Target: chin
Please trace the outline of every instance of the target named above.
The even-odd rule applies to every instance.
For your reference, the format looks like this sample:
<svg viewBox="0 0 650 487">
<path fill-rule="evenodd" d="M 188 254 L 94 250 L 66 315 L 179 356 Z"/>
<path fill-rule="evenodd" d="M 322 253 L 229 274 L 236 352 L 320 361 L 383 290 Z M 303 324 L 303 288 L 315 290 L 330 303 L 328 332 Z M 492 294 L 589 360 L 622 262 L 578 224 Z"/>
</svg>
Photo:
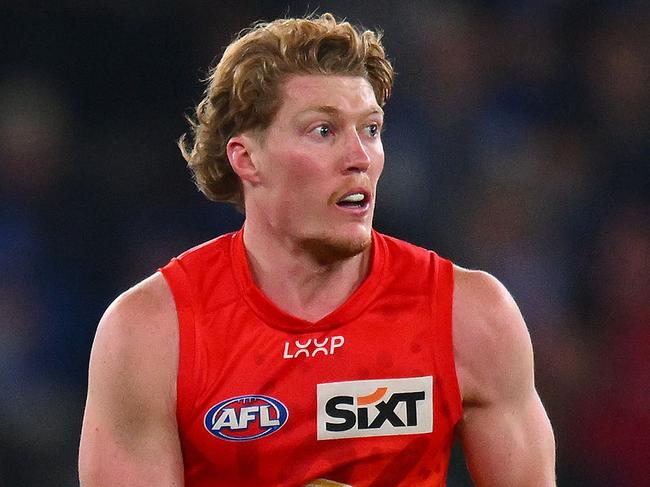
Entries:
<svg viewBox="0 0 650 487">
<path fill-rule="evenodd" d="M 320 238 L 315 237 L 302 240 L 302 247 L 314 256 L 320 262 L 325 264 L 348 259 L 360 254 L 370 248 L 372 241 L 371 232 L 362 235 L 328 236 Z"/>
</svg>

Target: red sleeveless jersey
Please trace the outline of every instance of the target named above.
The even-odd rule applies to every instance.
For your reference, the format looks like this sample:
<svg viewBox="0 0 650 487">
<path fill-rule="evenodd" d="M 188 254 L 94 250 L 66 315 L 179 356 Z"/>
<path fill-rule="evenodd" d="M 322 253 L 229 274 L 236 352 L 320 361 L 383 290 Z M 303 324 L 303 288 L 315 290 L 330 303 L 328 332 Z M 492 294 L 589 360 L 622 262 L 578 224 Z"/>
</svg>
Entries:
<svg viewBox="0 0 650 487">
<path fill-rule="evenodd" d="M 180 325 L 180 349 L 177 414 L 187 487 L 245 486 L 444 486 L 455 427 L 462 413 L 452 349 L 451 322 L 453 279 L 452 264 L 434 253 L 374 232 L 370 273 L 363 283 L 343 305 L 316 323 L 308 322 L 281 311 L 252 282 L 241 231 L 223 236 L 185 252 L 161 270 L 173 293 Z"/>
</svg>

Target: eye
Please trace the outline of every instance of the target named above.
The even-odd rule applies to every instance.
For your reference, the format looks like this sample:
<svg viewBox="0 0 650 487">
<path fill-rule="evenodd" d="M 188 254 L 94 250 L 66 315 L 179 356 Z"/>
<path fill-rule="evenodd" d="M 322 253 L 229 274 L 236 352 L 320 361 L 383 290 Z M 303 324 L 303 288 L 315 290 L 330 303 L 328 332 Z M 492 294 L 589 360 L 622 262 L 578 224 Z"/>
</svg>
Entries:
<svg viewBox="0 0 650 487">
<path fill-rule="evenodd" d="M 372 123 L 366 126 L 366 130 L 369 136 L 373 138 L 377 137 L 379 135 L 380 131 L 379 125 L 376 123 Z"/>
<path fill-rule="evenodd" d="M 313 129 L 312 131 L 323 138 L 325 138 L 333 134 L 330 126 L 326 124 L 321 124 Z"/>
</svg>

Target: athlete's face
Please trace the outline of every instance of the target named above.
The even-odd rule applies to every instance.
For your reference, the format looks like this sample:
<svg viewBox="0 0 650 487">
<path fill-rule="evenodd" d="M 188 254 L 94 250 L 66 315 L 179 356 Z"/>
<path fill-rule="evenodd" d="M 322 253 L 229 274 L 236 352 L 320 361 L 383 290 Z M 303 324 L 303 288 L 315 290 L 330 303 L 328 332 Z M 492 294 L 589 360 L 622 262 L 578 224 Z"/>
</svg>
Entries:
<svg viewBox="0 0 650 487">
<path fill-rule="evenodd" d="M 358 254 L 370 245 L 377 182 L 383 169 L 384 155 L 380 134 L 383 121 L 383 112 L 377 102 L 371 86 L 365 78 L 327 75 L 296 75 L 287 79 L 282 88 L 283 102 L 274 120 L 265 132 L 264 139 L 251 156 L 259 171 L 260 182 L 253 196 L 256 210 L 281 238 L 290 238 L 305 248 L 324 257 L 343 258 Z"/>
</svg>

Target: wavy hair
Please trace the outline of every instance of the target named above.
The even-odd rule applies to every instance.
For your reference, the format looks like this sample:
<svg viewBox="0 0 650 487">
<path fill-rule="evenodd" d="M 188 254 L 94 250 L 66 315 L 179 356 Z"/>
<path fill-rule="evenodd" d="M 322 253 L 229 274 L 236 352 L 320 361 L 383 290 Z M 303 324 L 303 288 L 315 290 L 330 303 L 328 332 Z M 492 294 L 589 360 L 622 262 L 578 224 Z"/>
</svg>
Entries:
<svg viewBox="0 0 650 487">
<path fill-rule="evenodd" d="M 326 13 L 316 17 L 279 19 L 269 23 L 258 23 L 241 32 L 227 48 L 218 64 L 210 70 L 204 97 L 196 107 L 194 118 L 188 117 L 191 132 L 182 136 L 178 143 L 199 190 L 211 200 L 234 203 L 240 210 L 244 210 L 242 183 L 231 168 L 225 148 L 230 138 L 245 131 L 262 131 L 270 125 L 282 102 L 280 92 L 282 81 L 292 74 L 317 74 L 359 76 L 365 78 L 371 85 L 378 103 L 384 107 L 392 91 L 394 71 L 386 56 L 381 40 L 383 34 L 358 28 L 345 21 L 337 21 L 332 14 Z"/>
</svg>

